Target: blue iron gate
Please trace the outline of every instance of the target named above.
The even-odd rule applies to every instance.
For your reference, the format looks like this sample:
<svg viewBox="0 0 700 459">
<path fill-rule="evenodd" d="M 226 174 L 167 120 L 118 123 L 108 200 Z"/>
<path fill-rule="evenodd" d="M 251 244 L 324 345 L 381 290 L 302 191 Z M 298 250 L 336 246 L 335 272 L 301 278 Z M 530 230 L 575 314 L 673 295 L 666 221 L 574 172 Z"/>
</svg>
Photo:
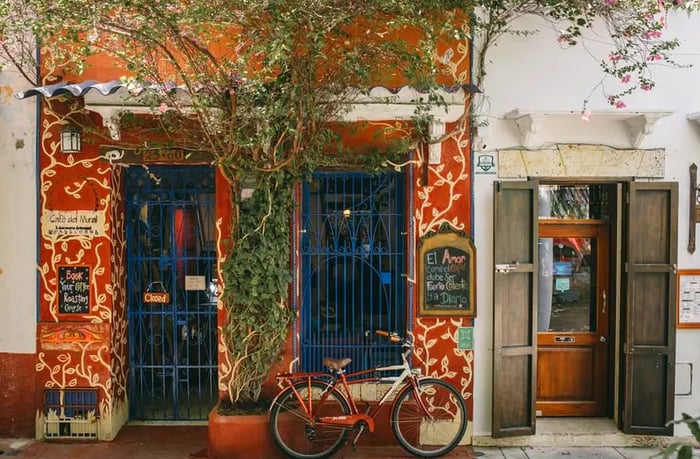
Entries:
<svg viewBox="0 0 700 459">
<path fill-rule="evenodd" d="M 403 333 L 406 329 L 405 306 L 405 249 L 404 214 L 405 192 L 403 174 L 332 173 L 316 173 L 312 181 L 304 185 L 302 207 L 302 237 L 301 241 L 302 283 L 300 338 L 301 363 L 303 370 L 321 370 L 323 357 L 351 357 L 350 370 L 358 370 L 392 362 L 399 362 L 398 349 L 393 346 L 385 347 L 369 346 L 374 330 L 381 329 Z"/>
<path fill-rule="evenodd" d="M 134 420 L 204 420 L 217 400 L 217 364 L 216 341 L 217 334 L 216 283 L 215 174 L 211 167 L 189 167 L 161 166 L 148 168 L 132 166 L 126 169 L 127 287 L 129 330 L 130 370 L 129 388 L 130 418 Z"/>
</svg>

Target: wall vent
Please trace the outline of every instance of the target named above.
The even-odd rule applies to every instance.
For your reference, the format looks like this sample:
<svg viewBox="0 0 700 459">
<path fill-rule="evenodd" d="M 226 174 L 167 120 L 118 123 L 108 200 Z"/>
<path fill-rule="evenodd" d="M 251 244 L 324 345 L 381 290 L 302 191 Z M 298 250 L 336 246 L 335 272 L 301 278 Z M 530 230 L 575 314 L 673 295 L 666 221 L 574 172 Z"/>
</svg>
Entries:
<svg viewBox="0 0 700 459">
<path fill-rule="evenodd" d="M 97 389 L 86 388 L 82 389 L 45 389 L 44 394 L 45 439 L 78 439 L 85 440 L 98 439 L 98 422 Z"/>
</svg>

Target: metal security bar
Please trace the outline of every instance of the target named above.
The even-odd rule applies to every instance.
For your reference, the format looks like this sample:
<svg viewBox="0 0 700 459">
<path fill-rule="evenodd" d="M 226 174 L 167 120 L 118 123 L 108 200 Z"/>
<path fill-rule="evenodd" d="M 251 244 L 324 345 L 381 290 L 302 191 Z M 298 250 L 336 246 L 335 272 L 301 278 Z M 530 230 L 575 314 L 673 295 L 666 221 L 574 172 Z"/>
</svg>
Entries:
<svg viewBox="0 0 700 459">
<path fill-rule="evenodd" d="M 93 388 L 75 389 L 44 389 L 44 404 L 45 426 L 44 433 L 47 439 L 87 439 L 96 440 L 98 436 L 98 414 L 97 389 Z"/>
<path fill-rule="evenodd" d="M 129 400 L 131 420 L 205 420 L 217 399 L 216 304 L 217 300 L 215 186 L 215 171 L 209 167 L 191 167 L 163 166 L 146 168 L 133 166 L 126 170 L 127 264 L 130 370 Z"/>
<path fill-rule="evenodd" d="M 301 365 L 303 370 L 322 370 L 322 357 L 351 358 L 350 370 L 357 370 L 400 361 L 399 349 L 393 346 L 370 346 L 374 329 L 405 332 L 405 254 L 404 210 L 405 192 L 403 176 L 399 174 L 332 173 L 316 173 L 311 181 L 303 187 L 301 255 L 302 261 L 302 287 L 300 337 Z"/>
</svg>

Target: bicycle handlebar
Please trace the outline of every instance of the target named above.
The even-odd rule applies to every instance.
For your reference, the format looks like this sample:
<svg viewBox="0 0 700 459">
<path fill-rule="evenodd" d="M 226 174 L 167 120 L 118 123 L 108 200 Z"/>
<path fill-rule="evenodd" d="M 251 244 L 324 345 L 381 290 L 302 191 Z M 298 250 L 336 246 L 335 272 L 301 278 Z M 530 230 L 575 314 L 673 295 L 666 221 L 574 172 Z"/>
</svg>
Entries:
<svg viewBox="0 0 700 459">
<path fill-rule="evenodd" d="M 385 338 L 389 341 L 395 343 L 404 342 L 404 339 L 403 339 L 399 336 L 397 332 L 390 332 L 383 330 L 375 330 L 376 334 Z"/>
</svg>

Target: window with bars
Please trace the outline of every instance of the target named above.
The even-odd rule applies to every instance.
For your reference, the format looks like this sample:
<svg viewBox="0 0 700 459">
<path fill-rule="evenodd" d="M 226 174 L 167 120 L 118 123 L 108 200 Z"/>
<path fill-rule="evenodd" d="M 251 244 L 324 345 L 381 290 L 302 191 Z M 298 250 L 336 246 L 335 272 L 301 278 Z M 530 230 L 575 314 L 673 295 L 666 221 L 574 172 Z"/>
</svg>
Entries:
<svg viewBox="0 0 700 459">
<path fill-rule="evenodd" d="M 395 173 L 376 174 L 327 172 L 315 174 L 312 181 L 304 185 L 302 208 L 302 295 L 300 332 L 301 366 L 306 370 L 321 370 L 323 357 L 351 358 L 350 371 L 399 362 L 399 349 L 393 346 L 375 346 L 370 342 L 376 329 L 404 332 L 406 327 L 405 310 L 405 193 L 403 175 Z"/>
</svg>

